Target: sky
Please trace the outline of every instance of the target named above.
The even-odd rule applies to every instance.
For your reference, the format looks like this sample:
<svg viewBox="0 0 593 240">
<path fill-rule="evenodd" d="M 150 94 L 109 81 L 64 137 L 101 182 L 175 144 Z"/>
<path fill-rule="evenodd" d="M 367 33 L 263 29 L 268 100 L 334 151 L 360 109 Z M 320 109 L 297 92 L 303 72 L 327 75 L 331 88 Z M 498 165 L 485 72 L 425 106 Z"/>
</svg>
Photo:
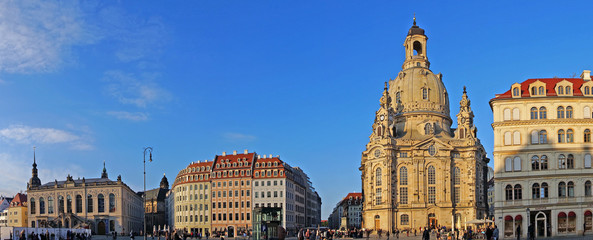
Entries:
<svg viewBox="0 0 593 240">
<path fill-rule="evenodd" d="M 157 187 L 163 174 L 167 175 L 171 184 L 179 171 L 193 161 L 212 160 L 216 154 L 235 150 L 277 155 L 287 163 L 304 169 L 322 198 L 322 219 L 326 219 L 337 202 L 351 192 L 361 192 L 360 167 L 361 154 L 369 140 L 374 113 L 378 108 L 384 82 L 397 76 L 405 57 L 402 45 L 415 12 L 418 24 L 428 35 L 427 53 L 433 73 L 441 72 L 450 96 L 452 117 L 458 112 L 463 86 L 467 86 L 480 139 L 492 159 L 492 113 L 488 102 L 495 94 L 505 92 L 513 83 L 532 78 L 579 76 L 584 69 L 593 70 L 593 2 L 519 1 L 221 1 L 0 1 L 0 195 L 9 196 L 25 190 L 31 171 L 34 146 L 41 181 L 65 180 L 66 176 L 93 178 L 100 176 L 104 160 L 111 180 L 119 175 L 135 191 L 142 191 L 143 147 L 154 147 L 153 162 L 146 163 L 147 189 Z"/>
</svg>

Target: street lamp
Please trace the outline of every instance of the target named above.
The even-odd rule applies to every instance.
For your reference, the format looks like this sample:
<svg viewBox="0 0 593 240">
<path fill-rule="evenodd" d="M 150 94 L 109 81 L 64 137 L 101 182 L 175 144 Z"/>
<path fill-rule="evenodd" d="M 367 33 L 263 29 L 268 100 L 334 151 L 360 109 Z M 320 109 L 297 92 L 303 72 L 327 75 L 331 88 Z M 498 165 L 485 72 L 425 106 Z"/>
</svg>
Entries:
<svg viewBox="0 0 593 240">
<path fill-rule="evenodd" d="M 143 239 L 146 240 L 146 215 L 145 217 L 146 209 L 146 170 L 145 166 L 146 162 L 145 156 L 146 158 L 146 153 L 148 150 L 149 154 L 149 161 L 152 162 L 152 151 L 153 151 L 152 147 L 145 147 L 144 150 L 144 156 L 143 160 L 144 170 L 144 183 L 143 202 Z"/>
</svg>

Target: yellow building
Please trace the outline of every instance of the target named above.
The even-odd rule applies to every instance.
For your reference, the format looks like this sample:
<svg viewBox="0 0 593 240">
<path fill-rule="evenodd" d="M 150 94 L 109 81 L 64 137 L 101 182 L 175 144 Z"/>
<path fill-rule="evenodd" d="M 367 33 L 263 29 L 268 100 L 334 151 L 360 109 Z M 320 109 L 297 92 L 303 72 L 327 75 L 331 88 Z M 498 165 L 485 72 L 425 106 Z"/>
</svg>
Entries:
<svg viewBox="0 0 593 240">
<path fill-rule="evenodd" d="M 414 24 L 409 30 L 404 42 L 405 58 L 402 68 L 395 79 L 389 80 L 380 99 L 380 107 L 376 112 L 369 143 L 362 155 L 361 165 L 363 193 L 364 197 L 362 218 L 364 228 L 377 230 L 412 229 L 429 226 L 463 227 L 466 221 L 484 217 L 487 211 L 486 173 L 488 160 L 484 149 L 476 135 L 477 131 L 473 123 L 473 113 L 464 87 L 457 120 L 457 129 L 452 129 L 449 106 L 449 96 L 443 82 L 442 74 L 434 74 L 430 69 L 430 63 L 427 57 L 427 37 L 423 29 L 418 27 L 414 18 Z"/>
<path fill-rule="evenodd" d="M 17 193 L 10 204 L 10 206 L 8 209 L 8 227 L 27 227 L 28 217 L 28 208 L 27 195 L 22 193 Z"/>
<path fill-rule="evenodd" d="M 211 190 L 210 175 L 213 162 L 204 161 L 202 162 L 193 162 L 179 172 L 174 182 L 172 189 L 175 198 L 174 205 L 174 228 L 189 232 L 200 233 L 204 235 L 211 232 L 211 221 L 210 217 L 211 213 L 211 198 L 210 194 Z"/>
<path fill-rule="evenodd" d="M 591 142 L 593 98 L 593 85 L 589 70 L 582 73 L 581 78 L 553 78 L 531 79 L 511 85 L 510 89 L 502 94 L 498 94 L 490 102 L 494 119 L 493 127 L 494 133 L 494 166 L 495 210 L 496 222 L 504 238 L 514 238 L 518 234 L 526 238 L 528 228 L 531 224 L 536 238 L 542 237 L 576 235 L 593 235 L 593 197 L 591 189 L 593 174 L 591 159 L 593 146 Z"/>
</svg>

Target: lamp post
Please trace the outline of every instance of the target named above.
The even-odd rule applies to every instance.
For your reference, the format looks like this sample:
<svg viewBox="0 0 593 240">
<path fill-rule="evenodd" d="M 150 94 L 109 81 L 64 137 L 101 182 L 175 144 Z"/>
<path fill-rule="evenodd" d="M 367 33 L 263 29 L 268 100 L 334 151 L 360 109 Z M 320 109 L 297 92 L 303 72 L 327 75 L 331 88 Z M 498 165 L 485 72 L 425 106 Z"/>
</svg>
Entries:
<svg viewBox="0 0 593 240">
<path fill-rule="evenodd" d="M 143 239 L 146 240 L 146 215 L 145 217 L 146 211 L 146 167 L 145 169 L 146 163 L 146 159 L 145 159 L 147 151 L 149 152 L 149 161 L 152 162 L 152 151 L 153 151 L 152 147 L 145 147 L 144 150 L 143 158 L 144 172 L 144 183 L 143 202 Z"/>
</svg>

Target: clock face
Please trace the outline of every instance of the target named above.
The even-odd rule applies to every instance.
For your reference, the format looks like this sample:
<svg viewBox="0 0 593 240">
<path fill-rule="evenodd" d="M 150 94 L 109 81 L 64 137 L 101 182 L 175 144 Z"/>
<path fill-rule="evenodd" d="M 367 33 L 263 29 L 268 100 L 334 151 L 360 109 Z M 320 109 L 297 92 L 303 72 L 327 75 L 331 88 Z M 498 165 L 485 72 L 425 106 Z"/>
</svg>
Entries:
<svg viewBox="0 0 593 240">
<path fill-rule="evenodd" d="M 384 120 L 385 116 L 383 115 L 381 115 L 380 118 L 380 120 Z"/>
<path fill-rule="evenodd" d="M 381 151 L 380 150 L 376 150 L 375 153 L 375 157 L 379 157 L 381 153 Z"/>
</svg>

